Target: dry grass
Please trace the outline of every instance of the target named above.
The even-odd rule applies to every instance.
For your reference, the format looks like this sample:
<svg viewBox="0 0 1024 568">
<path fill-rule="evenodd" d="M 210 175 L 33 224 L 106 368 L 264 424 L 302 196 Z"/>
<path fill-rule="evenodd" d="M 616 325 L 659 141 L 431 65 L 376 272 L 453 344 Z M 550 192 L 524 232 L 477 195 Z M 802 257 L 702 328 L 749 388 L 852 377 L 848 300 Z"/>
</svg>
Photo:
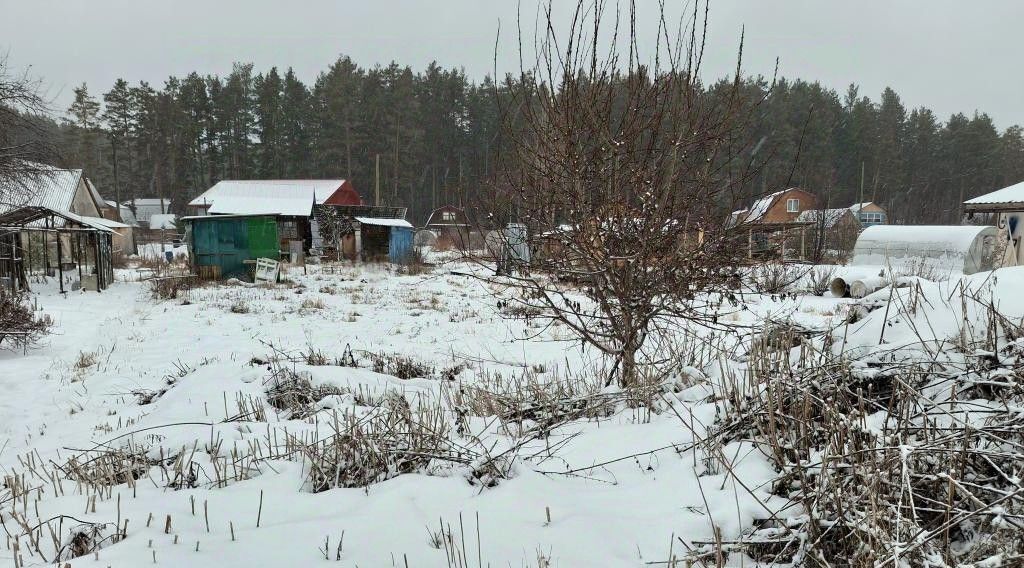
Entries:
<svg viewBox="0 0 1024 568">
<path fill-rule="evenodd" d="M 322 310 L 326 308 L 326 304 L 322 298 L 316 297 L 308 297 L 303 299 L 299 306 L 301 310 L 311 311 Z"/>
<path fill-rule="evenodd" d="M 1024 404 L 1024 391 L 1013 377 L 1024 375 L 1024 347 L 1009 338 L 1021 336 L 1020 326 L 1006 320 L 988 303 L 988 329 L 975 331 L 958 349 L 932 354 L 924 344 L 858 362 L 814 347 L 813 342 L 761 341 L 751 350 L 749 377 L 724 383 L 719 388 L 728 404 L 701 447 L 716 471 L 731 472 L 732 463 L 720 449 L 729 442 L 752 441 L 778 471 L 771 492 L 790 504 L 764 508 L 781 514 L 763 517 L 736 542 L 699 542 L 687 560 L 718 566 L 732 553 L 740 552 L 760 562 L 813 566 L 1009 566 L 1024 562 L 1024 493 L 1021 483 L 1024 419 L 1014 409 Z M 894 307 L 892 318 L 909 317 Z"/>
</svg>

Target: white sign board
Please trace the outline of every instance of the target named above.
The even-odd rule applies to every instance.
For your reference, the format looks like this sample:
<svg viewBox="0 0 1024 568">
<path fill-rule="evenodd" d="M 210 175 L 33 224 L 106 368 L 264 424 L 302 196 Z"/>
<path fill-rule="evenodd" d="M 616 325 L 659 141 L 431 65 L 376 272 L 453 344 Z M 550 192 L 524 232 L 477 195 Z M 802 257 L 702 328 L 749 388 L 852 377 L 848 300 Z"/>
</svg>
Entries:
<svg viewBox="0 0 1024 568">
<path fill-rule="evenodd" d="M 263 281 L 272 283 L 277 281 L 279 272 L 279 262 L 268 258 L 258 258 L 256 261 L 256 265 L 254 279 L 257 283 Z"/>
</svg>

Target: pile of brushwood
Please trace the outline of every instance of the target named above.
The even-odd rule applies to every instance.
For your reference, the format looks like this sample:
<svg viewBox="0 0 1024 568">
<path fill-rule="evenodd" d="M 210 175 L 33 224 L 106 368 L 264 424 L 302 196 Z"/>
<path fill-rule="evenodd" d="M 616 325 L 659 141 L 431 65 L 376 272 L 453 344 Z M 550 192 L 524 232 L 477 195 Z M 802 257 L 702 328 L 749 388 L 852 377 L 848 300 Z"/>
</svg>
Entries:
<svg viewBox="0 0 1024 568">
<path fill-rule="evenodd" d="M 1024 566 L 1024 347 L 1024 331 L 988 304 L 987 327 L 940 344 L 924 340 L 918 345 L 901 345 L 857 357 L 823 343 L 796 347 L 763 340 L 752 347 L 746 379 L 724 393 L 728 406 L 704 443 L 717 446 L 739 440 L 753 440 L 778 472 L 771 490 L 787 505 L 765 505 L 766 514 L 738 540 L 698 543 L 688 558 L 695 565 L 721 565 L 733 553 L 768 565 L 881 567 Z"/>
</svg>

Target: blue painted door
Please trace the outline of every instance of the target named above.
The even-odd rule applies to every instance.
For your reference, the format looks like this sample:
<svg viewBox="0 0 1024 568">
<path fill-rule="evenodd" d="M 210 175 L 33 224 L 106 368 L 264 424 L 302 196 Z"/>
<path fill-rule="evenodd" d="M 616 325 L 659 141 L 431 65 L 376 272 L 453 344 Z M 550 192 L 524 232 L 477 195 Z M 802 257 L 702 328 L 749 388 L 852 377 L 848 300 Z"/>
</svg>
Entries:
<svg viewBox="0 0 1024 568">
<path fill-rule="evenodd" d="M 390 231 L 389 244 L 389 259 L 391 263 L 398 264 L 404 264 L 409 262 L 412 257 L 414 232 L 412 228 L 404 227 L 392 227 Z"/>
</svg>

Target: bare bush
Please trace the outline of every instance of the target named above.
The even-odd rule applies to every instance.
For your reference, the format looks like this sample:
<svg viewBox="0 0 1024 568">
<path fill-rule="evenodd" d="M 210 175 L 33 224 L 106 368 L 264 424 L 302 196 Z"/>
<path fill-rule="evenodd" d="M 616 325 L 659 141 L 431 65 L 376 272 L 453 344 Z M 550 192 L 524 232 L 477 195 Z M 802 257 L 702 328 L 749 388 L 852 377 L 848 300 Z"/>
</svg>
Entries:
<svg viewBox="0 0 1024 568">
<path fill-rule="evenodd" d="M 183 296 L 183 294 L 195 288 L 198 284 L 198 278 L 190 275 L 184 276 L 165 276 L 155 277 L 147 281 L 147 284 L 152 298 L 161 300 L 176 299 Z"/>
<path fill-rule="evenodd" d="M 803 273 L 807 271 L 806 267 L 786 264 L 782 262 L 767 262 L 751 267 L 749 278 L 751 287 L 754 291 L 765 294 L 777 294 L 789 291 L 794 284 L 799 281 Z"/>
<path fill-rule="evenodd" d="M 830 286 L 835 275 L 835 267 L 831 266 L 816 266 L 809 271 L 805 278 L 806 284 L 804 288 L 808 291 L 816 296 L 822 296 L 826 292 L 830 290 Z"/>
<path fill-rule="evenodd" d="M 39 181 L 53 175 L 55 169 L 44 164 L 52 162 L 57 155 L 54 143 L 59 134 L 51 130 L 45 117 L 50 110 L 41 81 L 25 72 L 17 72 L 9 68 L 7 54 L 0 54 L 0 209 L 22 205 L 30 199 Z"/>
<path fill-rule="evenodd" d="M 0 348 L 22 349 L 34 346 L 49 333 L 53 324 L 52 319 L 47 315 L 38 315 L 34 310 L 27 295 L 23 293 L 12 293 L 4 289 L 0 289 Z"/>
</svg>

